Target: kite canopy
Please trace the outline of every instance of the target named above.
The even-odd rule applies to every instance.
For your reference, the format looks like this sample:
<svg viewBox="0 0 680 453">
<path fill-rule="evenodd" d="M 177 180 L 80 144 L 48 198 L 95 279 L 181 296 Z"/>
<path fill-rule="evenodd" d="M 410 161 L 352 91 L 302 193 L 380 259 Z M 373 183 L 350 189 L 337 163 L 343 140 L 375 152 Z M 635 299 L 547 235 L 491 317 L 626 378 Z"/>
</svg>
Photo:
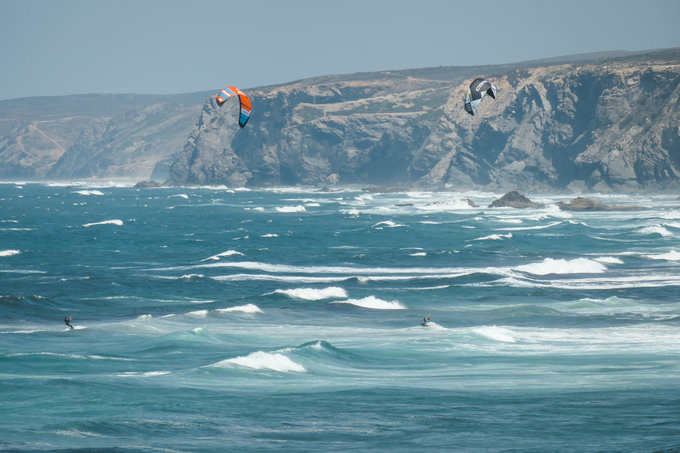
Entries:
<svg viewBox="0 0 680 453">
<path fill-rule="evenodd" d="M 472 82 L 467 90 L 464 100 L 465 104 L 465 109 L 469 114 L 474 115 L 484 96 L 487 94 L 495 100 L 497 88 L 487 80 L 481 78 L 477 78 Z"/>
<path fill-rule="evenodd" d="M 240 90 L 234 86 L 229 86 L 218 93 L 216 97 L 217 105 L 222 106 L 227 100 L 227 99 L 233 96 L 238 96 L 240 103 L 239 125 L 242 129 L 248 121 L 252 108 L 250 99 Z"/>
</svg>

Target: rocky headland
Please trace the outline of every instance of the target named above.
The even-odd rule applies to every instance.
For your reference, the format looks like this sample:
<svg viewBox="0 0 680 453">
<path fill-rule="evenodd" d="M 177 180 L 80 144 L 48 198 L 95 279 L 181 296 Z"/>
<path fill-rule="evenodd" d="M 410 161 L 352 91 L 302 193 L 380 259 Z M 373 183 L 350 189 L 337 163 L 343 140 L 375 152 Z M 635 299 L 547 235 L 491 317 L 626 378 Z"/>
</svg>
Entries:
<svg viewBox="0 0 680 453">
<path fill-rule="evenodd" d="M 280 85 L 246 90 L 254 105 L 249 124 L 240 130 L 237 123 L 237 101 L 217 106 L 213 93 L 159 97 L 70 97 L 67 101 L 34 102 L 30 99 L 0 102 L 0 178 L 52 179 L 109 178 L 151 179 L 170 185 L 218 184 L 231 186 L 398 187 L 433 189 L 577 193 L 680 191 L 680 48 L 657 51 L 577 56 L 507 65 L 471 67 L 447 67 L 319 77 Z M 497 100 L 486 98 L 473 118 L 464 111 L 461 100 L 468 84 L 476 76 L 488 77 L 498 88 Z"/>
</svg>

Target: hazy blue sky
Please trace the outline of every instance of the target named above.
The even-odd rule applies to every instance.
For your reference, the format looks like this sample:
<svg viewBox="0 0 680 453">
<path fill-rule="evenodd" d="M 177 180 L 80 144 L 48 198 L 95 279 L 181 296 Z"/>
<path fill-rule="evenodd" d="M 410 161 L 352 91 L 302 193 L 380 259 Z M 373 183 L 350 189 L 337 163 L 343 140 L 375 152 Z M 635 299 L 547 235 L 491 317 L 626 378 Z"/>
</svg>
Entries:
<svg viewBox="0 0 680 453">
<path fill-rule="evenodd" d="M 680 46 L 680 0 L 501 0 L 469 1 L 447 0 L 240 0 L 0 0 L 0 99 L 34 96 L 85 93 L 182 93 L 218 89 L 230 83 L 244 89 L 319 75 L 438 66 L 508 63 L 569 54 L 611 50 L 640 50 Z"/>
</svg>

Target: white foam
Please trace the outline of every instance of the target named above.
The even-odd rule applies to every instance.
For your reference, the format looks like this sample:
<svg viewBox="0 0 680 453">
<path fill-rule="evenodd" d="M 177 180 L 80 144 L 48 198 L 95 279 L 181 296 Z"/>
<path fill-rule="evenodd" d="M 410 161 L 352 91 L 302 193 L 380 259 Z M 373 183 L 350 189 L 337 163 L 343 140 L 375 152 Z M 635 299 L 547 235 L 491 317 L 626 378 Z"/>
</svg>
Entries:
<svg viewBox="0 0 680 453">
<path fill-rule="evenodd" d="M 360 211 L 355 208 L 351 208 L 353 209 L 344 209 L 340 211 L 341 213 L 345 215 L 349 215 L 351 217 L 359 217 L 360 213 Z"/>
<path fill-rule="evenodd" d="M 607 269 L 604 265 L 596 261 L 585 258 L 578 258 L 571 260 L 547 258 L 541 262 L 518 266 L 516 270 L 537 275 L 560 274 L 604 273 Z"/>
<path fill-rule="evenodd" d="M 197 311 L 193 311 L 186 313 L 186 315 L 194 317 L 199 317 L 204 318 L 207 316 L 208 312 L 208 310 L 195 310 Z"/>
<path fill-rule="evenodd" d="M 203 275 L 205 274 L 185 274 L 180 277 L 179 278 L 179 279 L 184 280 L 198 279 L 206 277 Z"/>
<path fill-rule="evenodd" d="M 383 221 L 376 224 L 371 227 L 375 229 L 392 228 L 404 227 L 406 226 L 402 224 L 398 224 L 390 220 L 386 220 L 388 221 Z"/>
<path fill-rule="evenodd" d="M 288 206 L 276 207 L 276 211 L 282 213 L 295 213 L 306 212 L 306 208 L 302 205 L 298 205 L 296 206 Z"/>
<path fill-rule="evenodd" d="M 429 321 L 424 325 L 421 324 L 421 327 L 427 329 L 440 331 L 449 330 L 433 321 Z"/>
<path fill-rule="evenodd" d="M 86 196 L 94 195 L 95 196 L 102 196 L 104 195 L 101 191 L 97 190 L 80 190 L 73 193 L 75 193 Z"/>
<path fill-rule="evenodd" d="M 512 331 L 506 328 L 494 326 L 484 326 L 477 328 L 473 329 L 474 332 L 485 337 L 496 341 L 505 342 L 516 342 L 515 338 Z"/>
<path fill-rule="evenodd" d="M 442 212 L 455 211 L 475 209 L 480 209 L 474 207 L 470 205 L 467 199 L 458 199 L 454 200 L 434 202 L 423 205 L 417 205 L 416 208 L 421 211 L 432 212 Z"/>
<path fill-rule="evenodd" d="M 234 250 L 227 250 L 227 251 L 214 255 L 203 260 L 201 261 L 213 260 L 217 261 L 218 260 L 222 257 L 226 257 L 236 255 L 244 256 L 244 254 Z"/>
<path fill-rule="evenodd" d="M 574 279 L 565 280 L 563 279 L 532 281 L 511 277 L 507 277 L 487 283 L 471 284 L 468 286 L 496 286 L 503 285 L 515 287 L 534 288 L 539 288 L 593 290 L 605 290 L 639 288 L 652 288 L 674 286 L 680 286 L 680 278 L 677 274 L 669 275 L 639 275 L 623 277 L 617 277 Z"/>
<path fill-rule="evenodd" d="M 283 294 L 291 298 L 314 301 L 332 298 L 347 298 L 347 293 L 343 288 L 337 287 L 329 287 L 324 289 L 306 288 L 302 288 L 283 290 L 279 289 L 273 292 L 276 294 Z"/>
<path fill-rule="evenodd" d="M 224 262 L 203 264 L 194 266 L 198 268 L 217 268 L 221 267 L 232 268 L 238 268 L 257 271 L 276 273 L 332 274 L 364 275 L 389 274 L 447 274 L 463 272 L 469 272 L 469 270 L 462 268 L 411 267 L 396 267 L 392 268 L 382 267 L 361 267 L 339 266 L 301 266 L 248 261 L 241 261 L 239 262 Z M 173 270 L 171 268 L 158 270 Z"/>
<path fill-rule="evenodd" d="M 636 231 L 639 233 L 642 234 L 658 234 L 663 237 L 668 237 L 674 235 L 672 233 L 662 226 L 658 225 L 654 226 L 651 226 L 642 228 Z"/>
<path fill-rule="evenodd" d="M 122 377 L 149 377 L 160 376 L 170 374 L 170 371 L 150 371 L 148 372 L 125 372 L 117 375 L 117 376 Z"/>
<path fill-rule="evenodd" d="M 239 312 L 252 314 L 257 313 L 264 313 L 260 308 L 253 304 L 246 304 L 246 305 L 217 309 L 215 311 L 223 313 L 228 312 Z"/>
<path fill-rule="evenodd" d="M 263 238 L 274 238 L 279 236 L 278 234 L 272 233 L 267 233 L 269 234 L 264 234 L 259 237 Z"/>
<path fill-rule="evenodd" d="M 559 221 L 557 222 L 553 222 L 546 225 L 542 225 L 527 227 L 509 227 L 503 228 L 504 230 L 509 231 L 513 231 L 534 230 L 545 229 L 553 227 L 561 224 L 563 223 Z"/>
<path fill-rule="evenodd" d="M 271 281 L 290 283 L 301 284 L 333 283 L 341 282 L 351 278 L 347 276 L 341 277 L 317 277 L 277 275 L 255 274 L 234 274 L 229 275 L 210 277 L 214 280 L 219 281 Z"/>
<path fill-rule="evenodd" d="M 508 239 L 512 238 L 512 233 L 509 233 L 505 234 L 494 234 L 475 239 L 473 240 L 477 241 L 492 240 L 497 240 Z"/>
<path fill-rule="evenodd" d="M 8 249 L 10 250 L 0 250 L 0 257 L 7 257 L 17 255 L 21 253 L 20 250 Z"/>
<path fill-rule="evenodd" d="M 660 218 L 671 220 L 680 219 L 680 210 L 673 210 L 671 211 L 663 213 L 660 217 L 662 217 Z"/>
<path fill-rule="evenodd" d="M 658 254 L 652 255 L 643 255 L 647 258 L 655 260 L 679 261 L 680 261 L 680 252 L 673 250 L 672 251 L 665 253 Z"/>
<path fill-rule="evenodd" d="M 172 198 L 174 197 L 186 199 L 189 199 L 189 196 L 186 194 L 174 194 L 176 195 L 172 195 L 168 196 L 168 198 Z"/>
<path fill-rule="evenodd" d="M 604 257 L 598 257 L 593 259 L 596 261 L 605 264 L 623 264 L 623 262 L 620 258 L 611 256 L 602 256 Z"/>
<path fill-rule="evenodd" d="M 114 220 L 109 220 L 98 222 L 83 224 L 82 226 L 86 228 L 89 227 L 99 225 L 106 225 L 110 224 L 113 225 L 122 226 L 123 225 L 123 221 L 118 219 L 112 219 Z"/>
<path fill-rule="evenodd" d="M 497 217 L 498 221 L 502 223 L 517 224 L 522 224 L 523 222 L 524 221 L 520 218 L 507 218 Z"/>
<path fill-rule="evenodd" d="M 262 351 L 258 351 L 247 355 L 225 360 L 217 363 L 214 366 L 222 367 L 226 365 L 236 365 L 248 368 L 260 370 L 271 370 L 281 372 L 296 372 L 303 373 L 307 371 L 303 366 L 293 361 L 285 355 L 278 353 L 267 353 Z"/>
<path fill-rule="evenodd" d="M 427 256 L 427 253 L 425 252 L 416 252 L 409 254 L 409 256 L 418 257 L 423 257 Z"/>
<path fill-rule="evenodd" d="M 342 301 L 331 302 L 331 303 L 342 304 L 349 304 L 364 308 L 372 309 L 385 310 L 402 310 L 407 308 L 398 301 L 385 301 L 377 298 L 373 296 L 369 296 L 361 299 L 350 299 Z"/>
</svg>

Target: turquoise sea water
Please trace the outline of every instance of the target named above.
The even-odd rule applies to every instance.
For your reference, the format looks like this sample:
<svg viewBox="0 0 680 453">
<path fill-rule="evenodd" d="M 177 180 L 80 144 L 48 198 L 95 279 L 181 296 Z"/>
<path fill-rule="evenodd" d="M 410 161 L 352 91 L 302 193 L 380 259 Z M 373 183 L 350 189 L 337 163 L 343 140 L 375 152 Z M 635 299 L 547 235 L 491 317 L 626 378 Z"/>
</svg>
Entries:
<svg viewBox="0 0 680 453">
<path fill-rule="evenodd" d="M 352 451 L 385 452 L 442 451 L 539 452 L 545 451 L 638 452 L 680 451 L 680 199 L 676 196 L 592 196 L 603 203 L 648 206 L 640 211 L 565 213 L 553 204 L 573 197 L 529 195 L 547 206 L 540 209 L 485 208 L 502 194 L 437 192 L 371 193 L 363 191 L 231 190 L 226 188 L 136 189 L 124 187 L 4 183 L 0 191 L 0 450 L 37 451 L 105 450 L 118 451 Z M 73 315 L 73 331 L 62 322 L 66 315 Z M 430 326 L 419 324 L 430 313 Z"/>
</svg>

